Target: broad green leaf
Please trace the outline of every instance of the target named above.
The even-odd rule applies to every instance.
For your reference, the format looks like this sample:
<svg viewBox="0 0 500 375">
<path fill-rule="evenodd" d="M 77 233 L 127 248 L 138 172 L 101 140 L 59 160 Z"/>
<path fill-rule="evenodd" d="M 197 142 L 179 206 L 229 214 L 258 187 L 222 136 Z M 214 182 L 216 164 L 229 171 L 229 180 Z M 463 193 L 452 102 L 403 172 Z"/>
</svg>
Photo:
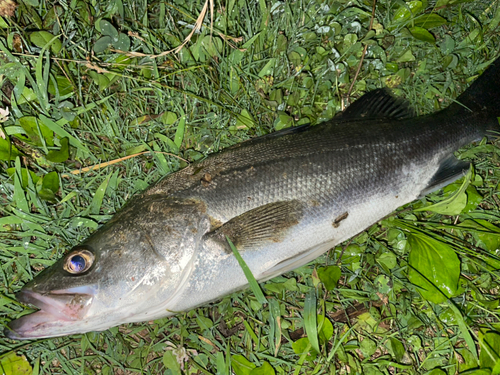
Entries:
<svg viewBox="0 0 500 375">
<path fill-rule="evenodd" d="M 36 184 L 40 178 L 38 175 L 37 175 L 32 171 L 25 168 L 21 168 L 21 173 L 22 179 L 21 177 L 21 182 L 23 189 L 26 189 L 28 185 L 28 172 L 34 184 Z M 13 167 L 7 169 L 7 174 L 11 177 L 13 176 L 16 170 L 17 169 Z"/>
<path fill-rule="evenodd" d="M 48 91 L 51 95 L 57 95 L 57 93 L 59 93 L 59 97 L 65 96 L 71 93 L 73 93 L 74 88 L 72 82 L 69 80 L 64 76 L 56 76 L 55 79 L 55 83 L 53 79 L 49 80 Z"/>
<path fill-rule="evenodd" d="M 19 123 L 26 133 L 29 142 L 37 146 L 42 147 L 44 144 L 48 146 L 53 146 L 53 132 L 34 116 L 25 116 L 19 119 Z M 41 138 L 45 141 L 43 143 Z"/>
<path fill-rule="evenodd" d="M 392 337 L 387 341 L 386 346 L 398 363 L 399 362 L 400 362 L 403 357 L 405 353 L 405 350 L 403 344 L 397 339 Z"/>
<path fill-rule="evenodd" d="M 251 289 L 258 301 L 262 305 L 268 303 L 258 283 L 252 273 L 250 269 L 244 260 L 239 253 L 239 252 L 232 242 L 228 236 L 225 236 L 231 248 L 233 253 L 244 273 L 250 285 Z"/>
<path fill-rule="evenodd" d="M 43 20 L 43 28 L 45 29 L 49 29 L 58 19 L 63 13 L 63 11 L 61 7 L 51 7 L 48 11 Z"/>
<path fill-rule="evenodd" d="M 172 350 L 166 350 L 163 356 L 163 363 L 166 369 L 170 370 L 172 375 L 182 375 L 181 369 L 176 357 Z"/>
<path fill-rule="evenodd" d="M 336 287 L 339 280 L 341 276 L 341 271 L 340 267 L 336 266 L 328 266 L 326 267 L 321 267 L 317 269 L 318 276 L 323 284 L 327 290 L 332 290 Z"/>
<path fill-rule="evenodd" d="M 0 160 L 8 161 L 9 160 L 14 160 L 18 155 L 19 157 L 20 153 L 14 145 L 10 142 L 9 138 L 4 139 L 0 136 Z"/>
<path fill-rule="evenodd" d="M 162 122 L 166 125 L 170 125 L 174 124 L 178 117 L 177 116 L 174 112 L 166 111 L 168 112 L 164 112 L 161 117 Z"/>
<path fill-rule="evenodd" d="M 478 192 L 476 188 L 470 183 L 465 192 L 467 196 L 467 203 L 461 213 L 467 213 L 472 211 L 482 202 L 483 198 Z M 443 188 L 444 194 L 451 194 L 459 190 L 462 184 L 461 182 L 455 182 Z"/>
<path fill-rule="evenodd" d="M 500 363 L 500 332 L 490 331 L 484 333 L 480 330 L 479 338 L 479 342 L 481 350 L 479 357 L 480 367 L 483 369 L 488 369 L 492 370 L 492 374 L 498 374 L 498 366 Z"/>
<path fill-rule="evenodd" d="M 244 356 L 240 355 L 234 355 L 232 356 L 231 357 L 231 365 L 233 372 L 234 370 L 235 375 L 250 375 L 251 371 L 257 366 L 255 364 L 247 360 Z"/>
<path fill-rule="evenodd" d="M 264 361 L 262 365 L 253 369 L 250 371 L 250 375 L 275 375 L 275 371 L 274 369 L 268 362 Z"/>
<path fill-rule="evenodd" d="M 10 352 L 0 358 L 0 369 L 3 375 L 28 375 L 32 374 L 32 368 L 24 355 L 19 356 L 14 352 Z"/>
<path fill-rule="evenodd" d="M 397 23 L 405 21 L 409 19 L 412 15 L 416 15 L 422 11 L 423 5 L 421 1 L 410 1 L 412 2 L 408 2 L 404 5 L 400 6 L 394 15 L 393 20 L 393 22 Z"/>
<path fill-rule="evenodd" d="M 239 129 L 252 128 L 255 124 L 253 118 L 249 112 L 245 109 L 241 110 L 241 114 L 237 116 L 236 126 L 238 130 Z"/>
<path fill-rule="evenodd" d="M 73 218 L 70 222 L 69 227 L 72 228 L 77 228 L 81 227 L 93 229 L 94 230 L 98 228 L 98 224 L 94 220 L 83 217 L 78 217 L 78 216 Z"/>
<path fill-rule="evenodd" d="M 280 33 L 277 38 L 276 47 L 277 45 L 276 51 L 274 51 L 278 54 L 285 52 L 286 52 L 288 43 L 287 37 L 283 34 Z"/>
<path fill-rule="evenodd" d="M 258 75 L 261 78 L 268 75 L 272 75 L 274 68 L 276 60 L 276 58 L 270 58 L 268 62 L 266 64 L 261 70 Z"/>
<path fill-rule="evenodd" d="M 57 201 L 56 197 L 54 193 L 51 189 L 45 188 L 42 187 L 38 192 L 38 196 L 43 200 L 55 203 Z"/>
<path fill-rule="evenodd" d="M 416 59 L 412 52 L 411 48 L 408 48 L 396 61 L 400 63 L 407 62 L 415 61 Z M 386 82 L 387 86 L 392 88 L 397 86 L 402 82 L 402 78 L 398 75 L 392 76 L 389 77 L 394 77 L 395 82 L 391 83 L 387 83 L 387 79 Z"/>
<path fill-rule="evenodd" d="M 217 374 L 230 374 L 229 367 L 228 369 L 228 364 L 225 360 L 224 355 L 222 352 L 218 351 L 216 356 L 216 360 Z"/>
<path fill-rule="evenodd" d="M 229 56 L 229 60 L 232 66 L 236 66 L 239 65 L 245 54 L 246 50 L 250 48 L 254 42 L 259 38 L 260 32 L 259 32 L 247 41 L 241 48 L 242 49 L 234 49 Z"/>
<path fill-rule="evenodd" d="M 25 87 L 22 89 L 22 93 L 19 96 L 18 101 L 18 105 L 19 105 L 34 101 L 37 99 L 37 95 L 35 93 L 31 88 Z"/>
<path fill-rule="evenodd" d="M 313 360 L 317 357 L 318 353 L 318 352 L 313 349 L 308 338 L 304 337 L 299 339 L 292 344 L 292 348 L 294 352 L 298 355 L 303 355 L 309 353 L 307 360 Z"/>
<path fill-rule="evenodd" d="M 364 337 L 362 341 L 360 343 L 360 350 L 365 357 L 369 357 L 373 355 L 375 352 L 377 348 L 377 346 L 376 342 L 366 337 Z"/>
<path fill-rule="evenodd" d="M 117 41 L 113 42 L 113 47 L 114 47 L 119 50 L 124 51 L 128 51 L 130 48 L 130 40 L 128 36 L 126 34 L 120 33 Z"/>
<path fill-rule="evenodd" d="M 391 282 L 390 278 L 385 275 L 381 274 L 381 275 L 377 276 L 374 281 L 374 285 L 380 293 L 387 294 L 392 290 L 393 283 Z"/>
<path fill-rule="evenodd" d="M 467 204 L 465 208 L 464 207 L 463 212 L 467 213 L 472 211 L 483 201 L 483 197 L 477 190 L 474 186 L 470 185 L 469 185 L 466 190 L 467 200 Z"/>
<path fill-rule="evenodd" d="M 319 333 L 319 341 L 320 341 L 322 345 L 326 345 L 332 337 L 333 335 L 333 326 L 330 320 L 324 316 L 322 315 L 318 315 L 317 317 L 317 321 Z"/>
<path fill-rule="evenodd" d="M 52 150 L 46 155 L 46 159 L 52 162 L 57 163 L 61 163 L 65 161 L 69 158 L 69 140 L 66 136 L 65 138 L 61 139 L 60 144 L 61 142 L 61 146 L 60 150 Z"/>
<path fill-rule="evenodd" d="M 42 181 L 42 187 L 51 190 L 54 194 L 58 192 L 59 190 L 59 177 L 56 171 L 47 173 L 43 178 Z"/>
<path fill-rule="evenodd" d="M 479 365 L 478 364 L 477 352 L 475 357 L 472 352 L 465 348 L 456 348 L 457 351 L 461 356 L 463 360 L 464 361 L 459 363 L 459 370 L 458 368 L 459 373 L 475 368 Z"/>
<path fill-rule="evenodd" d="M 424 374 L 427 375 L 447 375 L 447 373 L 441 369 L 437 368 L 436 368 Z"/>
<path fill-rule="evenodd" d="M 422 15 L 416 18 L 412 21 L 412 24 L 417 27 L 421 27 L 427 29 L 436 28 L 434 27 L 439 27 L 447 23 L 447 20 L 435 13 L 430 13 L 432 14 L 428 14 Z"/>
<path fill-rule="evenodd" d="M 382 253 L 381 255 L 376 258 L 377 262 L 383 266 L 387 267 L 389 270 L 397 266 L 397 260 L 396 255 L 392 252 L 387 251 L 387 252 Z M 404 242 L 404 247 L 406 243 L 406 239 Z"/>
<path fill-rule="evenodd" d="M 454 194 L 443 200 L 437 203 L 414 210 L 417 211 L 429 211 L 444 215 L 458 215 L 463 211 L 467 204 L 467 199 L 466 190 L 470 182 L 472 171 L 470 168 L 460 188 Z"/>
<path fill-rule="evenodd" d="M 489 222 L 483 219 L 467 219 L 458 225 L 462 227 L 483 242 L 487 249 L 493 252 L 500 248 L 500 228 Z"/>
<path fill-rule="evenodd" d="M 493 30 L 499 25 L 500 21 L 500 7 L 498 7 L 493 18 L 488 25 L 488 29 L 491 30 Z"/>
<path fill-rule="evenodd" d="M 213 321 L 210 319 L 200 315 L 199 314 L 196 318 L 196 320 L 200 328 L 204 330 L 207 330 L 213 327 Z"/>
<path fill-rule="evenodd" d="M 9 27 L 7 23 L 6 22 L 3 17 L 0 16 L 0 28 L 5 29 Z"/>
<path fill-rule="evenodd" d="M 51 51 L 55 54 L 57 54 L 61 51 L 62 47 L 62 42 L 56 37 L 52 34 L 46 31 L 37 31 L 30 34 L 30 39 L 33 44 L 40 48 L 43 48 L 47 46 L 51 43 L 50 46 Z"/>
<path fill-rule="evenodd" d="M 410 29 L 411 34 L 417 39 L 422 41 L 434 44 L 436 42 L 434 36 L 428 31 L 425 28 L 416 26 L 411 28 Z"/>
<path fill-rule="evenodd" d="M 293 125 L 293 118 L 285 113 L 284 112 L 280 112 L 274 124 L 275 130 L 278 131 L 289 127 Z"/>
<path fill-rule="evenodd" d="M 319 345 L 317 324 L 316 289 L 312 288 L 306 295 L 304 306 L 304 314 L 303 318 L 305 331 L 312 347 L 316 352 L 320 353 Z"/>
<path fill-rule="evenodd" d="M 113 41 L 119 40 L 118 39 L 118 34 L 119 34 L 115 27 L 108 21 L 103 19 L 101 19 L 99 23 L 101 33 L 106 36 L 112 37 Z"/>
<path fill-rule="evenodd" d="M 93 81 L 98 85 L 100 90 L 103 90 L 110 86 L 111 80 L 105 75 L 104 74 L 100 74 L 94 71 L 90 71 L 89 74 Z"/>
<path fill-rule="evenodd" d="M 416 286 L 423 297 L 432 302 L 437 303 L 441 303 L 456 295 L 459 286 L 460 268 L 460 261 L 454 251 L 446 244 L 426 235 L 410 233 L 407 237 L 411 249 L 408 261 L 409 265 L 408 272 L 408 279 Z"/>
<path fill-rule="evenodd" d="M 203 46 L 205 50 L 210 56 L 214 57 L 219 55 L 222 50 L 222 42 L 220 38 L 208 35 L 203 38 L 203 39 L 201 43 L 201 46 Z"/>
<path fill-rule="evenodd" d="M 109 46 L 113 44 L 113 39 L 109 36 L 103 36 L 95 42 L 93 49 L 95 53 L 101 53 L 105 51 Z"/>
</svg>

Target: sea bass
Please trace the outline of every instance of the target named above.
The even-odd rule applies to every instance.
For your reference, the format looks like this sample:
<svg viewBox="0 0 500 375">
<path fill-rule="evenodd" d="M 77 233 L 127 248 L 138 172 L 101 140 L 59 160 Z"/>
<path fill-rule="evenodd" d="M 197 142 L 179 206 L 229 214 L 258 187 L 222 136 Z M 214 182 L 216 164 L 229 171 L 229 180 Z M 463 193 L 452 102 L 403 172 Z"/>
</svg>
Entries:
<svg viewBox="0 0 500 375">
<path fill-rule="evenodd" d="M 453 152 L 462 146 L 481 139 L 490 131 L 500 131 L 500 59 L 498 59 L 448 108 L 430 115 L 415 117 L 407 102 L 394 98 L 386 89 L 378 89 L 363 96 L 338 116 L 320 125 L 291 128 L 238 144 L 170 175 L 135 197 L 105 225 L 25 286 L 16 296 L 19 301 L 35 306 L 40 310 L 10 322 L 4 333 L 12 339 L 34 339 L 103 330 L 124 323 L 152 320 L 194 308 L 246 287 L 247 279 L 233 254 L 226 237 L 231 239 L 257 280 L 266 280 L 305 264 L 341 242 L 359 233 L 398 208 L 463 176 L 470 164 L 455 159 Z"/>
</svg>

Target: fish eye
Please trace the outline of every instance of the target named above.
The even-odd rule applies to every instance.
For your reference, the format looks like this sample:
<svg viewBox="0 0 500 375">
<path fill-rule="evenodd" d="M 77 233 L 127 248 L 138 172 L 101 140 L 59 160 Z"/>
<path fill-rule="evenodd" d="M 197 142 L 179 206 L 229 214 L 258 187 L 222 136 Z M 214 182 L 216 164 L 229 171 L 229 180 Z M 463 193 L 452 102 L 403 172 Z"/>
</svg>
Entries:
<svg viewBox="0 0 500 375">
<path fill-rule="evenodd" d="M 95 258 L 93 253 L 87 250 L 78 249 L 74 251 L 67 255 L 63 268 L 68 272 L 72 274 L 80 274 L 87 271 L 91 267 L 93 263 Z"/>
</svg>

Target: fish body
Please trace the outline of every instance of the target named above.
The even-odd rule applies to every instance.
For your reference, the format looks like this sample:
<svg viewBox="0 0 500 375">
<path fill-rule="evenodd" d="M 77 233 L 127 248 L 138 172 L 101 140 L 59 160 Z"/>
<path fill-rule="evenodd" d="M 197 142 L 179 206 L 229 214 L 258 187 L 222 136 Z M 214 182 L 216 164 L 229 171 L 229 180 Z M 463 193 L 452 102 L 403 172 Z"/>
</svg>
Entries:
<svg viewBox="0 0 500 375">
<path fill-rule="evenodd" d="M 258 281 L 266 280 L 303 265 L 339 243 L 357 234 L 400 207 L 463 176 L 470 164 L 456 160 L 453 154 L 459 147 L 481 139 L 490 131 L 498 130 L 500 113 L 500 60 L 496 60 L 449 108 L 430 115 L 414 117 L 406 102 L 394 98 L 384 89 L 375 90 L 362 97 L 339 116 L 323 124 L 288 129 L 238 144 L 166 177 L 132 200 L 104 226 L 24 287 L 17 297 L 20 301 L 37 306 L 41 310 L 11 322 L 5 332 L 9 338 L 26 339 L 57 336 L 105 329 L 119 324 L 156 319 L 194 308 L 246 287 L 247 280 L 228 244 L 226 237 L 231 239 Z"/>
</svg>

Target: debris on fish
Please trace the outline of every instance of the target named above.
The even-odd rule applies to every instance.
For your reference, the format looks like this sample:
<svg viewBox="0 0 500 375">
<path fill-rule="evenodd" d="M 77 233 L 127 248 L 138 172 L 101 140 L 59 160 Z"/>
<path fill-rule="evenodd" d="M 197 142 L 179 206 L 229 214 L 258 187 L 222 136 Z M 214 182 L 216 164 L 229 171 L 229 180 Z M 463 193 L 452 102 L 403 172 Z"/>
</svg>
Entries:
<svg viewBox="0 0 500 375">
<path fill-rule="evenodd" d="M 305 264 L 341 242 L 359 233 L 403 205 L 460 178 L 469 167 L 468 163 L 456 159 L 452 153 L 462 146 L 481 139 L 490 131 L 499 131 L 500 103 L 500 59 L 498 59 L 449 107 L 433 114 L 417 117 L 405 101 L 395 98 L 385 89 L 378 89 L 363 96 L 335 118 L 319 125 L 290 128 L 236 145 L 170 175 L 134 198 L 104 226 L 25 286 L 16 296 L 19 301 L 35 306 L 40 310 L 10 322 L 4 334 L 13 339 L 34 339 L 103 330 L 124 323 L 146 321 L 167 316 L 208 303 L 247 286 L 247 279 L 227 243 L 226 236 L 233 242 L 257 280 L 266 280 Z"/>
</svg>

